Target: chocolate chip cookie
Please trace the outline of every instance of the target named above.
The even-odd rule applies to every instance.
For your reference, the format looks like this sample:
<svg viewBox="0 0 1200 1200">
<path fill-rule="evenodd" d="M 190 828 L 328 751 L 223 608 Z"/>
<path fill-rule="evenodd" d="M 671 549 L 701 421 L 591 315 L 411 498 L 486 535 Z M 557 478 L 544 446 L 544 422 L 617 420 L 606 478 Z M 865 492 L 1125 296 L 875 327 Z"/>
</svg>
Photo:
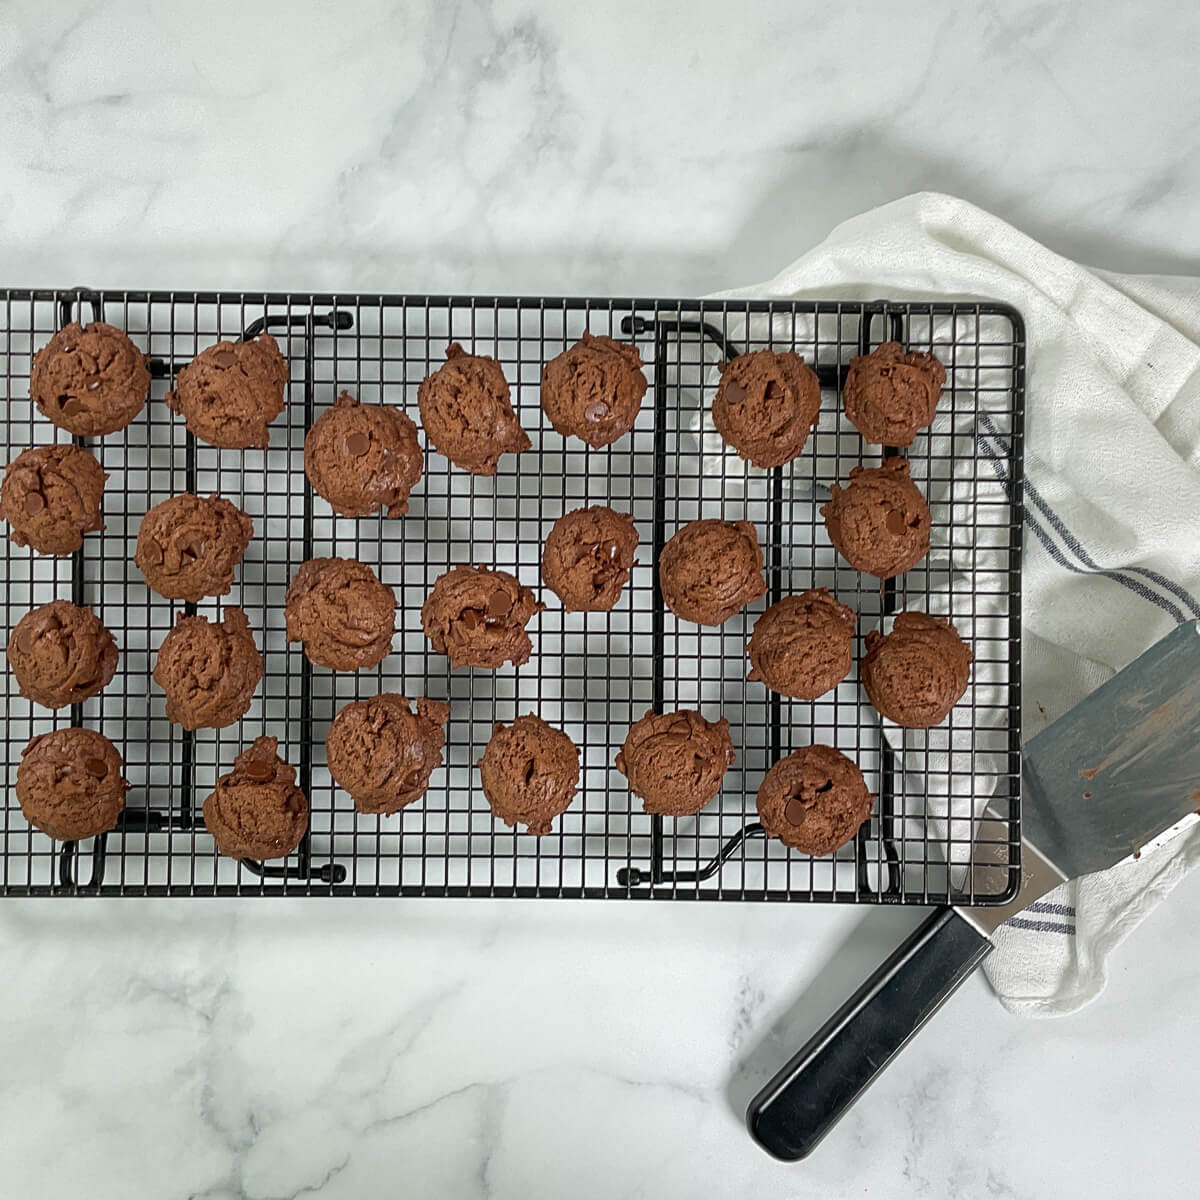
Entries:
<svg viewBox="0 0 1200 1200">
<path fill-rule="evenodd" d="M 555 522 L 543 549 L 541 571 L 543 583 L 560 598 L 566 611 L 609 611 L 614 607 L 630 574 L 639 539 L 632 517 L 603 506 L 593 506 L 569 511 Z"/>
<path fill-rule="evenodd" d="M 164 598 L 196 602 L 206 596 L 219 596 L 230 592 L 236 568 L 240 563 L 252 537 L 253 527 L 250 517 L 227 500 L 216 496 L 206 499 L 184 492 L 156 505 L 146 513 L 139 527 L 134 561 L 151 589 Z"/>
<path fill-rule="evenodd" d="M 283 411 L 289 368 L 273 335 L 264 332 L 247 341 L 222 341 L 205 349 L 178 373 L 174 389 L 165 397 L 168 409 L 183 416 L 187 428 L 196 438 L 213 446 L 226 449 L 267 448 L 269 441 L 268 425 Z"/>
<path fill-rule="evenodd" d="M 392 814 L 424 796 L 433 771 L 441 764 L 445 739 L 444 727 L 450 716 L 450 706 L 438 701 L 421 698 L 414 703 L 397 694 L 385 693 L 343 706 L 331 724 L 326 741 L 327 764 L 334 781 L 352 796 L 357 811 L 367 814 Z"/>
<path fill-rule="evenodd" d="M 813 745 L 795 751 L 779 761 L 767 772 L 757 793 L 757 812 L 768 836 L 780 839 L 785 845 L 813 856 L 829 855 L 851 840 L 870 815 L 874 800 L 857 765 L 833 747 Z"/>
<path fill-rule="evenodd" d="M 535 715 L 529 714 L 517 717 L 509 727 L 498 723 L 479 763 L 483 791 L 494 815 L 508 825 L 526 824 L 528 833 L 539 836 L 550 832 L 553 819 L 568 808 L 577 789 L 580 773 L 579 752 L 570 738 Z"/>
<path fill-rule="evenodd" d="M 887 342 L 866 356 L 852 357 L 843 390 L 844 409 L 847 417 L 868 443 L 891 447 L 908 447 L 921 429 L 933 422 L 941 391 L 946 381 L 946 368 L 933 354 L 924 352 L 905 352 L 899 342 Z"/>
<path fill-rule="evenodd" d="M 945 719 L 967 689 L 973 656 L 971 650 L 950 621 L 919 611 L 903 611 L 896 616 L 891 633 L 885 635 L 872 631 L 866 637 L 866 653 L 860 665 L 862 684 L 873 706 L 884 716 L 904 727 L 923 728 L 938 724 Z"/>
<path fill-rule="evenodd" d="M 147 399 L 151 379 L 146 358 L 123 331 L 98 320 L 83 327 L 75 321 L 63 327 L 34 355 L 29 392 L 37 408 L 59 427 L 78 437 L 100 437 L 123 429 L 140 413 Z"/>
<path fill-rule="evenodd" d="M 786 597 L 769 607 L 757 620 L 748 647 L 751 669 L 747 678 L 762 681 L 770 690 L 789 697 L 811 701 L 833 688 L 845 678 L 852 667 L 855 618 L 853 611 L 839 602 L 824 588 Z"/>
<path fill-rule="evenodd" d="M 18 546 L 30 546 L 37 552 L 50 555 L 69 555 L 80 549 L 85 533 L 104 530 L 100 504 L 107 475 L 90 452 L 70 444 L 55 444 L 25 450 L 10 463 L 0 484 L 0 517 L 11 525 L 10 539 Z"/>
<path fill-rule="evenodd" d="M 418 390 L 419 411 L 425 432 L 433 448 L 463 470 L 480 475 L 496 475 L 500 456 L 505 453 L 519 453 L 529 449 L 531 444 L 512 407 L 508 383 L 499 364 L 494 358 L 467 354 L 458 343 L 451 343 L 446 352 L 446 362 L 422 382 Z"/>
<path fill-rule="evenodd" d="M 767 589 L 763 576 L 763 558 L 754 526 L 745 521 L 735 522 L 707 519 L 694 521 L 680 529 L 667 543 L 659 558 L 660 586 L 664 602 L 677 617 L 705 625 L 720 625 L 747 604 L 761 597 Z"/>
<path fill-rule="evenodd" d="M 726 718 L 711 723 L 693 710 L 680 710 L 659 715 L 651 710 L 631 726 L 615 761 L 616 768 L 625 775 L 634 794 L 642 798 L 645 813 L 677 817 L 692 815 L 702 810 L 719 792 L 725 773 L 736 759 Z"/>
<path fill-rule="evenodd" d="M 370 567 L 356 560 L 333 557 L 309 560 L 302 564 L 290 584 L 285 597 L 286 641 L 302 643 L 305 655 L 315 665 L 351 672 L 378 665 L 391 651 L 395 625 L 395 596 Z"/>
<path fill-rule="evenodd" d="M 261 861 L 286 857 L 296 849 L 308 828 L 309 806 L 305 793 L 296 785 L 296 770 L 277 755 L 277 738 L 259 737 L 235 759 L 233 770 L 220 778 L 203 805 L 203 820 L 220 853 L 228 857 Z"/>
<path fill-rule="evenodd" d="M 399 517 L 407 511 L 409 494 L 422 475 L 423 461 L 415 423 L 401 410 L 384 405 L 364 405 L 344 390 L 308 431 L 304 445 L 304 468 L 311 486 L 341 515 L 363 518 L 384 509 L 388 517 Z"/>
<path fill-rule="evenodd" d="M 102 691 L 114 677 L 118 661 L 118 649 L 112 635 L 91 610 L 62 600 L 55 600 L 28 613 L 18 622 L 8 643 L 7 656 L 22 696 L 48 708 L 55 709 L 81 703 Z"/>
<path fill-rule="evenodd" d="M 544 610 L 545 605 L 537 601 L 532 591 L 507 572 L 474 566 L 459 565 L 437 579 L 422 608 L 422 626 L 434 650 L 450 657 L 452 668 L 467 666 L 495 669 L 507 662 L 519 667 L 530 659 L 532 643 L 524 627 L 534 615 Z"/>
<path fill-rule="evenodd" d="M 909 477 L 909 462 L 900 458 L 887 458 L 879 468 L 856 467 L 851 471 L 849 484 L 844 488 L 835 483 L 831 487 L 832 498 L 821 508 L 830 542 L 855 569 L 882 579 L 888 579 L 911 569 L 928 553 L 930 546 L 931 514 L 925 498 Z"/>
<path fill-rule="evenodd" d="M 246 614 L 238 607 L 225 608 L 220 624 L 201 616 L 186 616 L 181 612 L 159 648 L 152 677 L 166 695 L 166 718 L 188 730 L 226 727 L 246 714 L 263 673 L 263 664 L 252 635 Z"/>
<path fill-rule="evenodd" d="M 817 376 L 800 355 L 790 351 L 780 352 L 765 349 L 738 356 L 725 366 L 712 406 L 713 424 L 726 443 L 755 467 L 778 468 L 794 459 L 803 451 L 811 429 L 818 421 L 820 406 L 820 384 Z"/>
<path fill-rule="evenodd" d="M 630 431 L 635 423 L 647 386 L 639 353 L 634 345 L 585 332 L 581 340 L 544 365 L 541 383 L 541 405 L 553 428 L 565 437 L 576 436 L 595 449 L 609 445 Z"/>
<path fill-rule="evenodd" d="M 110 740 L 92 729 L 69 727 L 34 737 L 25 747 L 17 772 L 16 795 L 28 822 L 55 840 L 74 841 L 96 836 L 114 828 L 125 806 L 125 794 L 130 785 L 122 778 L 122 758 Z"/>
</svg>

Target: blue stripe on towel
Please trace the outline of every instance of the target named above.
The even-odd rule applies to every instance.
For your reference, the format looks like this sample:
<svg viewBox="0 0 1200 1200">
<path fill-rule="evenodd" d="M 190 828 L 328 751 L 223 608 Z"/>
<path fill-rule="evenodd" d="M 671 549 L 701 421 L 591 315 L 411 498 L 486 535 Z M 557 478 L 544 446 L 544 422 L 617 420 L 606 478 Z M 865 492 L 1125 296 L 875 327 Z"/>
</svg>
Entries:
<svg viewBox="0 0 1200 1200">
<path fill-rule="evenodd" d="M 1076 914 L 1073 906 L 1040 901 L 1036 901 L 1028 905 L 1024 911 L 1029 912 L 1054 914 L 1074 918 Z"/>
<path fill-rule="evenodd" d="M 1026 478 L 1024 485 L 1025 492 L 1033 503 L 1062 538 L 1067 547 L 1081 563 L 1092 571 L 1115 579 L 1121 572 L 1109 571 L 1096 562 L 1041 495 L 1033 484 Z M 1124 569 L 1129 573 L 1139 575 L 1173 595 L 1191 610 L 1193 616 L 1200 617 L 1200 602 L 1178 584 L 1157 572 L 1150 569 L 1137 566 L 1130 566 Z M 1009 444 L 999 432 L 987 414 L 980 413 L 978 418 L 979 424 L 984 427 L 987 436 L 993 439 L 1003 448 L 1005 456 L 1011 453 Z M 1180 612 L 1178 618 L 1180 624 L 1188 618 Z M 1166 611 L 1178 612 L 1173 607 Z M 987 451 L 981 440 L 980 445 Z"/>
<path fill-rule="evenodd" d="M 1029 920 L 1019 917 L 1012 917 L 1005 924 L 1009 927 L 1019 929 L 1045 933 L 1054 933 L 1073 936 L 1076 930 L 1074 925 L 1063 925 L 1048 921 L 1041 921 Z"/>
<path fill-rule="evenodd" d="M 1105 569 L 1096 565 L 1082 566 L 1070 561 L 1064 552 L 1050 536 L 1033 515 L 1028 505 L 1021 504 L 1025 522 L 1057 564 L 1074 573 L 1086 575 L 1099 574 L 1127 588 L 1143 599 L 1155 605 L 1172 616 L 1177 623 L 1182 624 L 1188 619 L 1182 610 L 1166 598 L 1151 590 L 1142 582 L 1131 578 L 1122 571 Z M 988 458 L 999 481 L 1013 503 L 1018 503 L 1012 491 L 1011 478 L 1004 463 L 987 441 L 988 435 L 982 434 L 977 437 L 978 445 L 984 456 Z M 1027 482 L 1026 489 L 1032 490 Z"/>
</svg>

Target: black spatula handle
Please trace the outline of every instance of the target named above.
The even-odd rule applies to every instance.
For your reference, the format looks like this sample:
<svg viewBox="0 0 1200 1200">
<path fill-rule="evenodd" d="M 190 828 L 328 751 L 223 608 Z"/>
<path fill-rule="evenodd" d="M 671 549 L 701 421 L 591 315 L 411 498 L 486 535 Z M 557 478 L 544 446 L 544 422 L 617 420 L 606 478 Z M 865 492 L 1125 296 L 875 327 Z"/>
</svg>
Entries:
<svg viewBox="0 0 1200 1200">
<path fill-rule="evenodd" d="M 937 910 L 909 937 L 755 1097 L 747 1110 L 747 1123 L 754 1139 L 775 1157 L 790 1161 L 806 1157 L 846 1112 L 881 1071 L 992 950 L 992 943 L 950 907 Z"/>
</svg>

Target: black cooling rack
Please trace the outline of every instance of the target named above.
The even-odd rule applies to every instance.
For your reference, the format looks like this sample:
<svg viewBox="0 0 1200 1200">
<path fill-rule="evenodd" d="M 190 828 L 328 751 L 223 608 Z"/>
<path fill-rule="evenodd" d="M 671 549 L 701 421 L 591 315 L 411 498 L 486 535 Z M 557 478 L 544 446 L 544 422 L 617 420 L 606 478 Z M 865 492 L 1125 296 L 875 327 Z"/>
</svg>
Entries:
<svg viewBox="0 0 1200 1200">
<path fill-rule="evenodd" d="M 108 471 L 104 528 L 72 558 L 44 558 L 4 540 L 4 623 L 7 634 L 28 609 L 60 596 L 94 608 L 122 648 L 118 675 L 99 697 L 55 715 L 22 699 L 6 670 L 0 892 L 12 895 L 332 894 L 677 898 L 999 904 L 1019 883 L 1020 568 L 1024 335 L 1019 315 L 999 304 L 709 301 L 70 291 L 3 291 L 2 355 L 6 462 L 26 447 L 65 438 L 28 401 L 31 355 L 67 320 L 103 319 L 126 330 L 152 357 L 151 401 L 124 432 L 86 443 Z M 496 478 L 467 476 L 432 451 L 403 520 L 339 518 L 306 484 L 301 453 L 305 430 L 342 388 L 416 412 L 416 386 L 441 360 L 450 339 L 501 361 L 533 449 L 503 458 Z M 812 586 L 827 586 L 859 613 L 858 641 L 905 606 L 948 613 L 975 648 L 973 683 L 947 724 L 929 732 L 886 729 L 852 677 L 814 704 L 779 697 L 746 680 L 745 639 L 766 603 Z M 840 387 L 849 358 L 891 338 L 938 354 L 949 374 L 936 424 L 905 453 L 933 511 L 933 550 L 915 570 L 885 585 L 851 570 L 830 547 L 818 510 L 832 483 L 881 458 L 840 416 Z M 422 636 L 418 611 L 434 579 L 455 562 L 501 565 L 541 593 L 538 564 L 545 535 L 563 510 L 597 502 L 633 513 L 641 539 L 632 579 L 612 613 L 565 614 L 555 600 L 530 626 L 535 657 L 519 670 L 453 672 Z M 423 800 L 393 817 L 360 816 L 326 771 L 323 738 L 341 705 L 384 689 L 450 701 L 446 756 Z M 287 406 L 265 451 L 221 451 L 196 442 L 162 403 L 174 373 L 209 343 L 265 329 L 275 335 L 292 368 Z M 234 727 L 188 733 L 169 723 L 151 675 L 156 650 L 180 609 L 217 615 L 225 602 L 248 612 L 267 670 L 251 711 Z M 284 638 L 283 593 L 303 560 L 338 553 L 371 564 L 399 601 L 395 651 L 376 669 L 347 675 L 313 667 Z M 794 348 L 816 365 L 823 387 L 821 421 L 801 458 L 771 473 L 751 468 L 723 447 L 707 414 L 723 360 L 760 347 Z M 132 789 L 119 828 L 90 842 L 57 844 L 27 825 L 15 799 L 15 770 L 29 737 L 67 723 L 96 727 L 118 745 Z M 139 523 L 148 507 L 183 490 L 228 497 L 252 516 L 256 532 L 230 596 L 191 606 L 154 597 L 131 562 Z M 630 724 L 647 710 L 679 706 L 728 717 L 738 757 L 718 798 L 697 818 L 647 817 L 611 763 Z M 753 799 L 765 770 L 784 753 L 814 740 L 834 744 L 857 760 L 879 801 L 856 840 L 830 858 L 811 859 L 763 838 Z M 243 746 L 263 733 L 275 736 L 311 799 L 311 832 L 291 858 L 267 865 L 219 858 L 199 816 L 203 800 Z M 662 605 L 653 565 L 664 542 L 683 522 L 715 514 L 754 522 L 764 549 L 770 594 L 714 631 L 677 621 Z M 542 365 L 588 330 L 636 342 L 652 385 L 633 433 L 599 452 L 560 438 L 542 418 L 538 389 Z M 565 729 L 582 751 L 581 791 L 552 834 L 537 839 L 492 820 L 475 765 L 495 723 L 528 710 Z M 986 857 L 1008 867 L 995 894 L 975 891 L 965 864 L 977 834 L 999 828 Z"/>
</svg>

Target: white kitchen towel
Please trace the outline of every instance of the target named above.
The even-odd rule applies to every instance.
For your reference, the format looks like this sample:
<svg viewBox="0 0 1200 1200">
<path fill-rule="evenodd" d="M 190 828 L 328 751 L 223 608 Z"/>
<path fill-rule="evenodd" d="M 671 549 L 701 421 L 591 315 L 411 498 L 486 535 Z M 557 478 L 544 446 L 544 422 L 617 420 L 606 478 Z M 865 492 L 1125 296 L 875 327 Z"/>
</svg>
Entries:
<svg viewBox="0 0 1200 1200">
<path fill-rule="evenodd" d="M 1087 269 L 1054 253 L 988 213 L 955 197 L 923 192 L 843 222 L 826 240 L 768 282 L 726 295 L 867 299 L 987 298 L 1011 303 L 1025 318 L 1028 360 L 1026 438 L 1023 683 L 1023 727 L 1026 737 L 1036 733 L 1182 621 L 1200 618 L 1200 280 L 1123 276 Z M 1105 983 L 1105 957 L 1200 859 L 1200 829 L 1193 829 L 1142 858 L 1065 885 L 997 931 L 985 971 L 1005 1007 L 1031 1016 L 1072 1012 L 1098 995 Z"/>
</svg>

